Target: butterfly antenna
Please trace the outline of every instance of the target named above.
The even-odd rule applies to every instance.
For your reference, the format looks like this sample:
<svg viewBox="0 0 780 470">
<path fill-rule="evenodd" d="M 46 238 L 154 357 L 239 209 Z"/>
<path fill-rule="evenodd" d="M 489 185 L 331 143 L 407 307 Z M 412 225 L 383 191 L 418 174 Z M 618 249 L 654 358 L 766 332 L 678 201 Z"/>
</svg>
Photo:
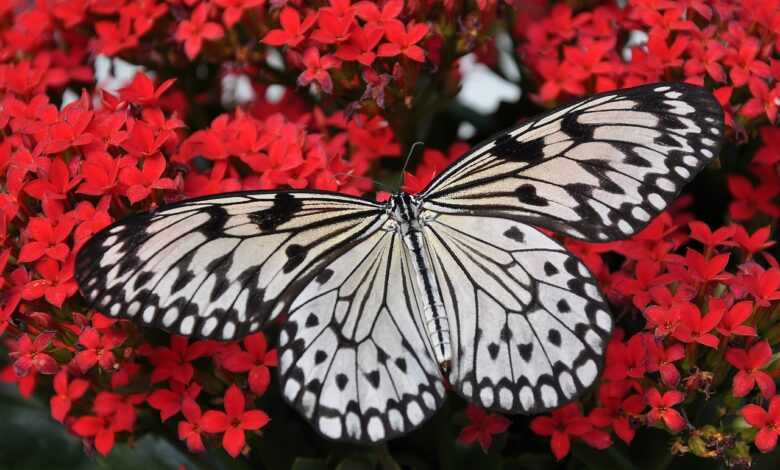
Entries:
<svg viewBox="0 0 780 470">
<path fill-rule="evenodd" d="M 400 180 L 397 187 L 402 187 L 405 173 L 409 163 L 413 156 L 415 156 L 419 153 L 418 149 L 424 148 L 424 142 L 420 141 L 415 141 L 412 145 L 406 157 L 402 170 L 400 174 Z"/>
<path fill-rule="evenodd" d="M 354 179 L 358 179 L 371 182 L 375 185 L 391 193 L 396 191 L 387 184 L 369 177 L 355 175 L 351 173 L 347 172 L 342 173 L 336 173 L 332 175 L 335 177 L 346 177 Z"/>
</svg>

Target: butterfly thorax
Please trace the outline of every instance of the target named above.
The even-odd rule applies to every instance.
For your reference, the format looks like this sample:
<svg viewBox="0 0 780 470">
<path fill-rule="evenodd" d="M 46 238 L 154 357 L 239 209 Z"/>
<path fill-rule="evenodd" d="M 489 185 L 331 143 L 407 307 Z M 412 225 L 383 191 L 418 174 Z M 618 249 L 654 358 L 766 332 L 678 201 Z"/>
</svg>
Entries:
<svg viewBox="0 0 780 470">
<path fill-rule="evenodd" d="M 439 285 L 432 267 L 432 258 L 423 233 L 424 221 L 420 216 L 420 202 L 413 196 L 406 193 L 399 193 L 394 195 L 389 203 L 389 209 L 407 248 L 411 254 L 411 262 L 417 275 L 417 289 L 421 296 L 418 297 L 419 307 L 422 312 L 427 334 L 437 362 L 444 371 L 448 371 L 452 359 L 449 326 Z"/>
</svg>

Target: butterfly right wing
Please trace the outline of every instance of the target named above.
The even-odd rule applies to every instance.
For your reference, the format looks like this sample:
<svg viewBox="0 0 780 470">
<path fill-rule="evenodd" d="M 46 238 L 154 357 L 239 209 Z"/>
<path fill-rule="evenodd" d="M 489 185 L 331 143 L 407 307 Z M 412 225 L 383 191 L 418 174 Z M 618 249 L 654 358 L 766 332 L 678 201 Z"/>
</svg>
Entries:
<svg viewBox="0 0 780 470">
<path fill-rule="evenodd" d="M 419 426 L 437 410 L 444 398 L 445 392 L 439 367 L 435 362 L 419 309 L 418 297 L 410 256 L 392 222 L 338 256 L 303 289 L 291 306 L 289 316 L 280 335 L 280 382 L 285 399 L 328 438 L 354 442 L 373 443 L 401 435 Z"/>
<path fill-rule="evenodd" d="M 288 306 L 305 281 L 306 276 L 328 257 L 377 229 L 387 217 L 382 205 L 358 198 L 331 193 L 308 191 L 253 191 L 218 195 L 181 202 L 150 213 L 140 214 L 121 220 L 92 237 L 77 254 L 75 277 L 84 296 L 95 308 L 109 315 L 133 319 L 145 324 L 183 335 L 226 340 L 237 338 L 257 330 Z"/>
</svg>

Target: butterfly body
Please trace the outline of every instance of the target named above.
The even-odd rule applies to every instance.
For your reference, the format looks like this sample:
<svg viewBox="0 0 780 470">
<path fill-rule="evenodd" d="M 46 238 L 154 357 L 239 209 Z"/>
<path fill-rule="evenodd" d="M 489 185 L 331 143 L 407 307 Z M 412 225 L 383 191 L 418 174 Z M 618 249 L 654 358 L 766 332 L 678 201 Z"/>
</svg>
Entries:
<svg viewBox="0 0 780 470">
<path fill-rule="evenodd" d="M 186 336 L 232 340 L 254 332 L 283 316 L 279 340 L 279 380 L 283 396 L 322 436 L 343 441 L 375 443 L 405 434 L 433 415 L 446 398 L 445 381 L 468 402 L 507 413 L 539 413 L 577 399 L 597 381 L 613 325 L 609 308 L 588 268 L 559 242 L 536 226 L 588 242 L 607 242 L 631 236 L 646 226 L 719 151 L 724 129 L 722 110 L 710 92 L 692 85 L 668 83 L 607 92 L 559 108 L 483 142 L 446 168 L 418 195 L 396 194 L 384 203 L 323 191 L 245 191 L 184 201 L 118 221 L 91 238 L 76 255 L 75 277 L 84 296 L 99 311 Z"/>
<path fill-rule="evenodd" d="M 388 210 L 392 215 L 405 244 L 412 256 L 411 261 L 416 274 L 417 286 L 422 295 L 420 309 L 423 312 L 425 327 L 438 364 L 444 371 L 448 370 L 452 356 L 450 344 L 450 336 L 448 320 L 439 285 L 432 267 L 430 251 L 423 233 L 426 219 L 420 215 L 420 201 L 412 195 L 402 192 L 392 196 L 388 204 Z"/>
</svg>

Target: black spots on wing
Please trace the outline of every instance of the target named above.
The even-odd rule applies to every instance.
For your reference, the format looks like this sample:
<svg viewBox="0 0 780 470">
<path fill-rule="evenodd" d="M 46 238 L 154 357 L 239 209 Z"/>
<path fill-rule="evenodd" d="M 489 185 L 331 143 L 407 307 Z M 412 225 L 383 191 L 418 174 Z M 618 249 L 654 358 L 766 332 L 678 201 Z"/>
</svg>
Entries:
<svg viewBox="0 0 780 470">
<path fill-rule="evenodd" d="M 153 277 L 154 273 L 150 271 L 144 271 L 139 273 L 136 278 L 133 284 L 133 290 L 137 290 L 148 283 L 151 279 Z"/>
<path fill-rule="evenodd" d="M 498 355 L 500 349 L 498 344 L 496 343 L 490 343 L 487 348 L 490 355 L 491 359 L 495 361 Z"/>
<path fill-rule="evenodd" d="M 346 387 L 349 381 L 348 377 L 344 374 L 343 373 L 339 373 L 336 377 L 336 383 L 339 389 L 339 390 L 343 391 Z"/>
<path fill-rule="evenodd" d="M 213 260 L 208 263 L 206 267 L 206 272 L 213 273 L 219 276 L 224 276 L 228 271 L 232 264 L 233 258 L 233 253 L 228 253 Z"/>
<path fill-rule="evenodd" d="M 324 269 L 316 276 L 315 281 L 320 285 L 324 284 L 331 278 L 334 273 L 334 271 L 328 268 Z"/>
<path fill-rule="evenodd" d="M 291 220 L 296 213 L 302 209 L 302 202 L 288 193 L 281 192 L 276 195 L 273 205 L 268 208 L 249 215 L 249 219 L 259 227 L 261 231 L 265 232 L 274 231 L 281 225 Z"/>
<path fill-rule="evenodd" d="M 563 266 L 566 271 L 571 274 L 577 276 L 578 274 L 579 268 L 578 264 L 580 263 L 573 257 L 568 257 L 564 262 Z"/>
<path fill-rule="evenodd" d="M 324 351 L 323 350 L 319 350 L 315 352 L 314 361 L 315 359 L 315 364 L 318 365 L 322 363 L 328 358 L 328 354 Z"/>
<path fill-rule="evenodd" d="M 504 234 L 507 238 L 514 240 L 520 243 L 524 243 L 524 233 L 515 226 L 511 226 Z"/>
<path fill-rule="evenodd" d="M 544 265 L 544 271 L 547 276 L 553 276 L 559 273 L 559 271 L 550 261 L 546 261 Z"/>
<path fill-rule="evenodd" d="M 559 331 L 555 329 L 550 329 L 548 332 L 548 338 L 547 338 L 550 343 L 557 347 L 560 347 L 561 343 L 561 335 Z"/>
<path fill-rule="evenodd" d="M 679 147 L 680 143 L 672 137 L 672 134 L 667 132 L 662 132 L 660 136 L 655 138 L 655 143 L 665 146 L 670 147 Z"/>
<path fill-rule="evenodd" d="M 230 287 L 230 283 L 225 276 L 217 275 L 216 277 L 217 279 L 213 288 L 210 295 L 210 301 L 213 302 L 220 298 L 228 289 Z"/>
<path fill-rule="evenodd" d="M 557 308 L 560 314 L 561 313 L 569 313 L 571 310 L 569 303 L 564 299 L 560 299 L 557 303 Z"/>
<path fill-rule="evenodd" d="M 290 244 L 285 251 L 285 253 L 288 259 L 287 260 L 283 267 L 283 272 L 288 273 L 292 271 L 300 265 L 304 261 L 306 257 L 308 252 L 307 248 L 301 245 L 297 244 Z"/>
<path fill-rule="evenodd" d="M 210 217 L 206 223 L 199 227 L 199 229 L 207 238 L 211 239 L 219 237 L 224 231 L 224 227 L 228 217 L 227 211 L 222 207 L 218 205 L 212 205 L 205 208 L 204 210 Z"/>
<path fill-rule="evenodd" d="M 322 385 L 319 379 L 314 379 L 307 383 L 305 387 L 307 391 L 310 391 L 318 394 L 322 387 Z"/>
<path fill-rule="evenodd" d="M 531 360 L 533 349 L 533 343 L 528 343 L 526 344 L 518 344 L 518 351 L 521 357 L 525 362 L 529 362 Z"/>
<path fill-rule="evenodd" d="M 625 155 L 623 163 L 627 165 L 643 168 L 648 168 L 652 167 L 652 163 L 647 159 L 639 155 L 637 152 L 630 148 L 625 146 L 620 146 L 619 148 Z"/>
<path fill-rule="evenodd" d="M 617 184 L 613 179 L 608 176 L 600 176 L 599 181 L 600 189 L 609 192 L 613 194 L 624 195 L 626 194 L 624 188 Z"/>
<path fill-rule="evenodd" d="M 394 362 L 395 362 L 395 364 L 402 373 L 406 373 L 407 369 L 407 365 L 405 359 L 403 358 L 397 358 Z"/>
<path fill-rule="evenodd" d="M 502 328 L 500 332 L 500 337 L 502 341 L 507 342 L 513 337 L 512 331 L 511 330 L 506 323 Z"/>
<path fill-rule="evenodd" d="M 319 325 L 319 320 L 317 316 L 313 313 L 310 313 L 305 322 L 305 325 L 307 328 L 311 328 Z"/>
<path fill-rule="evenodd" d="M 494 148 L 489 151 L 499 158 L 512 161 L 525 161 L 530 162 L 539 159 L 543 154 L 540 145 L 544 145 L 542 141 L 538 140 L 525 143 L 521 143 L 514 137 L 508 134 L 505 134 L 496 139 Z"/>
<path fill-rule="evenodd" d="M 593 140 L 593 136 L 594 130 L 599 126 L 595 125 L 585 125 L 578 122 L 577 120 L 582 113 L 577 111 L 566 114 L 560 121 L 561 129 L 567 135 L 578 140 Z"/>
<path fill-rule="evenodd" d="M 531 184 L 522 184 L 515 190 L 515 194 L 517 198 L 520 202 L 528 205 L 539 206 L 548 206 L 548 201 L 542 197 L 538 196 L 536 187 Z"/>
<path fill-rule="evenodd" d="M 379 387 L 380 378 L 380 374 L 378 370 L 374 370 L 374 371 L 364 374 L 369 383 L 371 384 L 374 389 L 378 389 Z"/>
<path fill-rule="evenodd" d="M 389 355 L 381 348 L 377 347 L 377 359 L 380 364 L 385 365 L 388 359 L 389 359 Z"/>
</svg>

